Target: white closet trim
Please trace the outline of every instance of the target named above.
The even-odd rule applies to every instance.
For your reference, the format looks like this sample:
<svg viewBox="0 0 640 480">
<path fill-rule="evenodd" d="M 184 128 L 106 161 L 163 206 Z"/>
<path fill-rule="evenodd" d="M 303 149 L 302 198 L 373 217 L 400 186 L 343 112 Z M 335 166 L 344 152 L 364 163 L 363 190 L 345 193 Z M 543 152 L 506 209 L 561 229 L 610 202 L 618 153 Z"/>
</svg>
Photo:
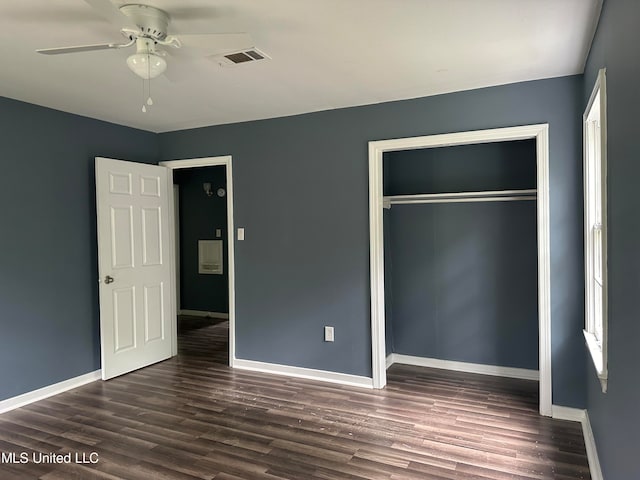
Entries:
<svg viewBox="0 0 640 480">
<path fill-rule="evenodd" d="M 548 124 L 531 125 L 386 140 L 369 141 L 369 195 L 371 310 L 372 372 L 374 388 L 384 388 L 386 381 L 384 275 L 383 207 L 386 203 L 383 194 L 383 156 L 385 152 L 423 148 L 532 139 L 536 140 L 537 187 L 538 271 L 539 357 L 540 385 L 539 406 L 541 415 L 552 416 L 551 328 L 550 280 L 550 232 L 549 195 L 549 129 Z"/>
</svg>

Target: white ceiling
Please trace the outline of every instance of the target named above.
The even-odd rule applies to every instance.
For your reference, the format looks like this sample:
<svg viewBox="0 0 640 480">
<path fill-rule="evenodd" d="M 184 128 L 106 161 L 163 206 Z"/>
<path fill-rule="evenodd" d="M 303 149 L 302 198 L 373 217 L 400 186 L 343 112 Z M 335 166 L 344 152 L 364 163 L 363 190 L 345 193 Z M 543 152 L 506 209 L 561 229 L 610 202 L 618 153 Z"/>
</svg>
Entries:
<svg viewBox="0 0 640 480">
<path fill-rule="evenodd" d="M 207 58 L 196 58 L 193 62 L 180 64 L 183 80 L 173 83 L 163 76 L 151 82 L 155 104 L 146 114 L 141 112 L 143 82 L 126 67 L 125 60 L 132 50 L 111 50 L 53 56 L 37 55 L 36 48 L 123 41 L 119 31 L 82 0 L 0 0 L 0 95 L 129 126 L 157 132 L 297 114 L 307 112 L 411 98 L 515 82 L 582 73 L 602 0 L 144 0 L 140 2 L 174 13 L 173 27 L 200 33 L 250 32 L 256 46 L 271 56 L 272 60 L 224 68 Z M 167 69 L 178 68 L 169 56 Z M 117 5 L 132 2 L 114 1 Z"/>
</svg>

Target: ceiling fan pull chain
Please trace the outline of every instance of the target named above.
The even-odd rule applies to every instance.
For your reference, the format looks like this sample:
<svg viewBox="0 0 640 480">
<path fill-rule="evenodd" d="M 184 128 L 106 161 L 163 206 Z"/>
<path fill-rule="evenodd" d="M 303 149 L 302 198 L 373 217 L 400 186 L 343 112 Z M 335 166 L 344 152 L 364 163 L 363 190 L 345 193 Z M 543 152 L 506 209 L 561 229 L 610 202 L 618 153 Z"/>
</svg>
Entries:
<svg viewBox="0 0 640 480">
<path fill-rule="evenodd" d="M 147 57 L 148 77 L 148 96 L 146 104 L 150 106 L 153 105 L 153 101 L 151 97 L 151 82 L 150 61 L 150 57 L 149 53 L 147 53 Z"/>
<path fill-rule="evenodd" d="M 145 91 L 145 81 L 146 80 L 142 79 L 142 96 L 143 100 L 142 111 L 144 113 L 146 113 L 147 109 L 144 103 Z"/>
</svg>

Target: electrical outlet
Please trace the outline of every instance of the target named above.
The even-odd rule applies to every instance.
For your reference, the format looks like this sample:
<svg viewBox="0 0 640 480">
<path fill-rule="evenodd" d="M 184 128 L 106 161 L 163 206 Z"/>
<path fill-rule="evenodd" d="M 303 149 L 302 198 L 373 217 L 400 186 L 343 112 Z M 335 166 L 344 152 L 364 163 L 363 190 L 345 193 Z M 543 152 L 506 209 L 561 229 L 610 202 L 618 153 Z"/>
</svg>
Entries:
<svg viewBox="0 0 640 480">
<path fill-rule="evenodd" d="M 215 234 L 216 232 L 216 238 L 221 238 L 222 234 L 222 233 L 221 229 L 216 229 Z"/>
<path fill-rule="evenodd" d="M 237 237 L 238 241 L 244 241 L 245 239 L 245 229 L 241 227 L 237 229 Z"/>
<path fill-rule="evenodd" d="M 334 340 L 334 327 L 330 326 L 325 326 L 324 329 L 324 338 L 326 342 L 333 342 Z"/>
</svg>

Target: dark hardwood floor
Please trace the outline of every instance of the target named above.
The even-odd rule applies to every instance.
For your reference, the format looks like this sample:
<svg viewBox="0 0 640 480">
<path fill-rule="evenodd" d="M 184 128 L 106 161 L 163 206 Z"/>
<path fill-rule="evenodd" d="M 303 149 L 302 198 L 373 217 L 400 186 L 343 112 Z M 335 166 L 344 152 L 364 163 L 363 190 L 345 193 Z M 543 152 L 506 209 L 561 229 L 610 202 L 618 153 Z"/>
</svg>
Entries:
<svg viewBox="0 0 640 480">
<path fill-rule="evenodd" d="M 590 479 L 580 424 L 540 417 L 537 413 L 537 386 L 534 382 L 448 372 L 434 369 L 396 365 L 389 369 L 387 389 L 376 391 L 229 369 L 227 362 L 227 321 L 213 325 L 194 318 L 181 323 L 178 357 L 106 382 L 97 382 L 0 415 L 0 479 L 213 479 L 223 480 L 280 479 L 396 479 L 496 479 Z M 34 463 L 32 455 L 73 453 L 89 463 Z M 8 463 L 10 451 L 28 456 L 29 463 Z"/>
</svg>

